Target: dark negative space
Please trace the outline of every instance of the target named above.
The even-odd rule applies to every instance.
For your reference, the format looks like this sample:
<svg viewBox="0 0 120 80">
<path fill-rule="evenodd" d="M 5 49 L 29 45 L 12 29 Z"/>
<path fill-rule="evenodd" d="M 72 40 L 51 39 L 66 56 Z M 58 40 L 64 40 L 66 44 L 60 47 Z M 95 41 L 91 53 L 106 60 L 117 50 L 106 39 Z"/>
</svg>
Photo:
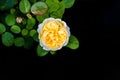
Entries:
<svg viewBox="0 0 120 80">
<path fill-rule="evenodd" d="M 67 48 L 62 48 L 62 50 L 58 51 L 56 55 L 53 56 L 49 54 L 47 56 L 43 57 L 38 57 L 36 53 L 35 48 L 36 45 L 34 46 L 29 50 L 23 49 L 25 48 L 7 47 L 3 46 L 1 42 L 0 43 L 0 72 L 1 78 L 0 80 L 13 79 L 23 79 L 24 76 L 27 80 L 29 78 L 34 80 L 43 78 L 43 80 L 48 78 L 51 79 L 56 79 L 65 80 L 69 78 L 71 79 L 78 80 L 83 79 L 81 80 L 87 79 L 99 79 L 101 78 L 105 80 L 111 80 L 109 79 L 115 80 L 119 80 L 120 69 L 119 62 L 119 52 L 120 54 L 119 47 L 120 41 L 119 37 L 120 31 L 119 25 L 120 27 L 120 9 L 120 1 L 118 0 L 113 0 L 109 1 L 105 0 L 103 1 L 97 0 L 99 1 L 91 0 L 76 0 L 74 6 L 71 8 L 66 10 L 63 19 L 69 26 L 72 34 L 76 36 L 79 40 L 80 41 L 80 45 L 79 49 L 75 50 L 71 50 Z M 96 78 L 95 78 L 96 76 L 100 76 Z"/>
</svg>

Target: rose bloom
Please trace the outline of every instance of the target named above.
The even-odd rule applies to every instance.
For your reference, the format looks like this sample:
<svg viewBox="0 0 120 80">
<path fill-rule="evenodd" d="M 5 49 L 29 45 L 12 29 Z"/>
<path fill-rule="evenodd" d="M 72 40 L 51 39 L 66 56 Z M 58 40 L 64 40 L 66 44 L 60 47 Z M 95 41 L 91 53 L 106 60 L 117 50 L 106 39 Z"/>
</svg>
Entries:
<svg viewBox="0 0 120 80">
<path fill-rule="evenodd" d="M 49 50 L 55 51 L 61 49 L 62 47 L 67 45 L 69 40 L 70 34 L 70 30 L 66 23 L 60 19 L 48 18 L 44 20 L 43 23 L 39 24 L 38 27 L 37 31 L 39 35 L 38 36 L 40 44 L 40 46 L 42 46 L 44 50 L 50 51 Z"/>
</svg>

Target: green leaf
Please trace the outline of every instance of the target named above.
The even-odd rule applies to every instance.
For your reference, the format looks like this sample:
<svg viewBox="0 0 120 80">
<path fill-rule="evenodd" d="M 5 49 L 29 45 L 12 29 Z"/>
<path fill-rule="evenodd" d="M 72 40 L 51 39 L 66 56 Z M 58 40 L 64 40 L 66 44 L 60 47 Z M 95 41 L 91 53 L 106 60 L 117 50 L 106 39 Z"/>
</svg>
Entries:
<svg viewBox="0 0 120 80">
<path fill-rule="evenodd" d="M 55 11 L 57 11 L 57 10 L 59 7 L 59 0 L 46 0 L 47 6 L 48 4 L 49 10 L 48 9 L 49 13 L 51 13 Z"/>
<path fill-rule="evenodd" d="M 75 1 L 76 0 L 63 0 L 65 4 L 66 9 L 67 8 L 71 8 L 73 5 Z"/>
<path fill-rule="evenodd" d="M 57 9 L 58 10 L 50 14 L 51 17 L 56 18 L 62 18 L 63 15 L 65 11 L 65 6 L 63 1 L 59 3 L 59 8 Z"/>
<path fill-rule="evenodd" d="M 35 29 L 30 30 L 30 33 L 29 33 L 32 38 L 37 32 Z"/>
<path fill-rule="evenodd" d="M 10 14 L 14 14 L 16 10 L 13 8 L 10 9 Z"/>
<path fill-rule="evenodd" d="M 39 44 L 37 47 L 37 48 L 36 52 L 37 50 L 37 55 L 41 57 L 47 55 L 49 51 L 44 50 Z"/>
<path fill-rule="evenodd" d="M 40 23 L 42 23 L 44 19 L 48 18 L 49 16 L 50 15 L 46 14 L 42 16 L 36 16 L 37 21 Z"/>
<path fill-rule="evenodd" d="M 38 2 L 34 4 L 33 4 L 31 8 L 31 12 L 35 15 L 43 15 L 47 12 L 48 8 L 47 4 L 44 2 Z"/>
<path fill-rule="evenodd" d="M 14 0 L 14 5 L 17 5 L 18 4 L 18 0 Z"/>
<path fill-rule="evenodd" d="M 7 10 L 13 7 L 14 5 L 14 0 L 0 0 L 0 10 Z"/>
<path fill-rule="evenodd" d="M 22 13 L 25 14 L 29 12 L 31 5 L 30 7 L 30 2 L 27 0 L 21 0 L 19 4 L 19 8 Z"/>
<path fill-rule="evenodd" d="M 29 0 L 31 3 L 35 3 L 37 0 Z"/>
<path fill-rule="evenodd" d="M 21 33 L 22 35 L 23 36 L 27 36 L 28 34 L 28 30 L 26 29 L 22 29 Z"/>
<path fill-rule="evenodd" d="M 38 35 L 38 33 L 35 33 L 33 36 L 34 41 L 39 42 Z"/>
<path fill-rule="evenodd" d="M 17 37 L 14 41 L 15 46 L 18 47 L 22 47 L 25 43 L 25 41 L 23 37 Z"/>
<path fill-rule="evenodd" d="M 50 51 L 51 54 L 54 55 L 56 54 L 56 51 Z"/>
<path fill-rule="evenodd" d="M 11 32 L 12 32 L 16 34 L 20 33 L 21 32 L 21 28 L 17 25 L 14 25 L 10 28 Z"/>
<path fill-rule="evenodd" d="M 15 19 L 15 15 L 11 14 L 10 14 L 5 17 L 5 21 L 8 26 L 11 26 L 15 24 L 16 20 Z"/>
<path fill-rule="evenodd" d="M 0 34 L 4 33 L 6 31 L 6 27 L 1 23 L 0 24 Z"/>
<path fill-rule="evenodd" d="M 6 33 L 2 34 L 2 42 L 5 46 L 9 47 L 13 45 L 14 41 L 14 36 L 9 32 L 4 32 Z"/>
<path fill-rule="evenodd" d="M 77 38 L 75 36 L 71 35 L 69 39 L 69 42 L 67 46 L 65 46 L 71 49 L 75 49 L 79 48 L 79 42 Z"/>
<path fill-rule="evenodd" d="M 26 28 L 27 29 L 29 30 L 33 28 L 36 23 L 36 20 L 33 18 L 29 18 L 31 19 L 27 19 L 27 23 Z"/>
</svg>

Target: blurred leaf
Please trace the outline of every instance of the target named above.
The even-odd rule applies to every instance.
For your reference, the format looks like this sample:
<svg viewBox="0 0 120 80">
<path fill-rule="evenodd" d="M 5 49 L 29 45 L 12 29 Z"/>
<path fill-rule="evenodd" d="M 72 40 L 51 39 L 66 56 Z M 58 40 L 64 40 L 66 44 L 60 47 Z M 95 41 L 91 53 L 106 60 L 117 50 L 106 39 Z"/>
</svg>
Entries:
<svg viewBox="0 0 120 80">
<path fill-rule="evenodd" d="M 47 4 L 44 2 L 38 2 L 34 4 L 33 4 L 31 8 L 31 12 L 35 15 L 43 15 L 47 12 L 48 8 Z"/>
<path fill-rule="evenodd" d="M 29 30 L 33 28 L 36 23 L 36 20 L 33 18 L 29 18 L 31 19 L 27 19 L 27 23 L 26 28 L 27 29 Z"/>
<path fill-rule="evenodd" d="M 19 4 L 19 8 L 22 13 L 25 14 L 29 12 L 30 8 L 30 2 L 27 0 L 21 0 Z"/>
<path fill-rule="evenodd" d="M 42 23 L 44 19 L 48 18 L 49 16 L 50 15 L 46 14 L 42 16 L 36 16 L 37 21 L 40 23 Z"/>
<path fill-rule="evenodd" d="M 5 46 L 9 47 L 13 45 L 14 41 L 14 37 L 13 34 L 12 34 L 9 32 L 4 32 L 6 33 L 2 34 L 2 42 Z"/>
<path fill-rule="evenodd" d="M 46 0 L 47 6 L 48 4 L 49 10 L 48 9 L 49 13 L 51 13 L 55 11 L 57 11 L 57 10 L 59 7 L 59 0 Z"/>
<path fill-rule="evenodd" d="M 30 36 L 32 37 L 38 32 L 34 29 L 30 30 Z"/>
<path fill-rule="evenodd" d="M 37 0 L 29 0 L 31 3 L 35 3 Z"/>
<path fill-rule="evenodd" d="M 56 54 L 56 51 L 50 51 L 51 54 L 54 55 Z"/>
<path fill-rule="evenodd" d="M 18 4 L 18 0 L 14 0 L 14 5 Z"/>
<path fill-rule="evenodd" d="M 38 44 L 37 48 L 36 52 L 37 50 L 37 55 L 41 57 L 47 55 L 49 51 L 43 50 L 43 48 L 39 45 Z"/>
<path fill-rule="evenodd" d="M 28 12 L 26 16 L 30 19 L 32 18 L 32 15 L 29 13 Z"/>
<path fill-rule="evenodd" d="M 21 32 L 21 28 L 17 25 L 14 25 L 10 28 L 11 32 L 12 32 L 17 34 Z"/>
<path fill-rule="evenodd" d="M 71 8 L 73 5 L 75 1 L 76 0 L 63 0 L 65 4 L 65 8 Z"/>
<path fill-rule="evenodd" d="M 13 8 L 10 9 L 10 14 L 14 14 L 15 13 L 15 9 Z"/>
<path fill-rule="evenodd" d="M 47 0 L 39 0 L 45 2 Z"/>
<path fill-rule="evenodd" d="M 4 33 L 6 31 L 6 27 L 1 23 L 0 24 L 0 34 Z"/>
<path fill-rule="evenodd" d="M 0 0 L 0 10 L 6 10 L 12 8 L 14 5 L 14 0 Z"/>
<path fill-rule="evenodd" d="M 67 46 L 65 46 L 71 49 L 75 49 L 79 48 L 79 41 L 75 36 L 71 35 L 69 39 L 69 42 Z"/>
<path fill-rule="evenodd" d="M 5 17 L 5 21 L 8 26 L 11 26 L 15 24 L 16 20 L 15 19 L 15 15 L 11 14 L 9 14 Z"/>
<path fill-rule="evenodd" d="M 22 29 L 21 33 L 22 35 L 23 36 L 27 36 L 28 34 L 28 30 L 26 29 Z"/>
<path fill-rule="evenodd" d="M 51 17 L 56 18 L 62 18 L 63 15 L 65 10 L 65 6 L 63 1 L 59 3 L 59 8 L 57 9 L 58 10 L 50 14 Z"/>
<path fill-rule="evenodd" d="M 35 33 L 33 36 L 34 41 L 39 42 L 38 35 L 38 33 Z"/>
<path fill-rule="evenodd" d="M 15 46 L 20 47 L 22 47 L 25 43 L 25 41 L 23 37 L 17 37 L 14 41 Z"/>
</svg>

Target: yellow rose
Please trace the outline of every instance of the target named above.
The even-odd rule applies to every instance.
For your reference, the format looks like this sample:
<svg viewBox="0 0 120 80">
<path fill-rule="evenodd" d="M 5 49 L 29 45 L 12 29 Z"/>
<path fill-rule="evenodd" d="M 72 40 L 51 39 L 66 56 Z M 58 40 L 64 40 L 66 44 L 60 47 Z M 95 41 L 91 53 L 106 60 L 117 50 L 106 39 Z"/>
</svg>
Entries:
<svg viewBox="0 0 120 80">
<path fill-rule="evenodd" d="M 64 46 L 66 46 L 69 40 L 70 34 L 70 30 L 68 26 L 67 26 L 65 22 L 60 19 L 48 18 L 44 20 L 43 23 L 39 24 L 38 27 L 37 32 L 38 30 L 39 35 L 38 36 L 40 44 L 40 46 L 42 46 L 44 50 L 48 50 L 49 51 L 50 50 L 55 51 L 60 49 Z"/>
</svg>

